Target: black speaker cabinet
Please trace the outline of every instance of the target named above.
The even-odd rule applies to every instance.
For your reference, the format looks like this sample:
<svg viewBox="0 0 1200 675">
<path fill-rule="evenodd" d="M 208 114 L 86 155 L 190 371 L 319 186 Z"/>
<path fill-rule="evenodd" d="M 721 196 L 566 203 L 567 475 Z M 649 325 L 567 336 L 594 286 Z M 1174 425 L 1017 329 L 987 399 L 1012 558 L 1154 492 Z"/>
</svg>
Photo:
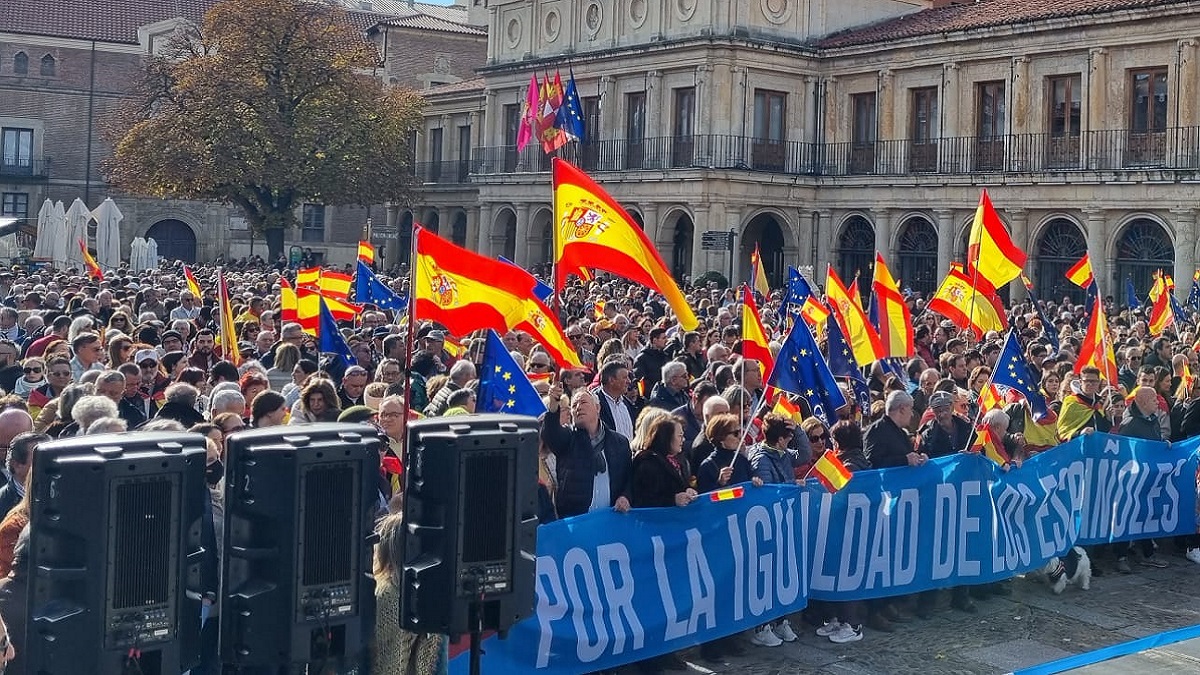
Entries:
<svg viewBox="0 0 1200 675">
<path fill-rule="evenodd" d="M 222 662 L 236 666 L 281 666 L 307 663 L 354 664 L 366 649 L 374 623 L 374 584 L 372 575 L 374 516 L 377 508 L 381 440 L 374 428 L 353 424 L 318 424 L 247 430 L 229 437 L 226 461 L 224 551 L 221 568 L 220 647 Z"/>
<path fill-rule="evenodd" d="M 475 415 L 421 420 L 409 424 L 404 507 L 404 573 L 401 614 L 401 625 L 409 631 L 454 635 L 470 632 L 469 610 L 472 600 L 481 601 L 483 628 L 506 632 L 510 626 L 533 613 L 535 601 L 537 498 L 538 424 L 535 418 L 512 415 Z"/>
<path fill-rule="evenodd" d="M 211 515 L 204 475 L 206 453 L 205 438 L 194 433 L 150 433 L 87 436 L 44 444 L 36 450 L 31 487 L 28 622 L 25 644 L 26 672 L 39 675 L 90 673 L 100 675 L 125 673 L 128 655 L 140 653 L 137 664 L 145 675 L 180 673 L 199 663 L 200 597 L 215 579 L 202 579 L 204 555 L 216 556 L 202 547 L 202 529 Z"/>
</svg>

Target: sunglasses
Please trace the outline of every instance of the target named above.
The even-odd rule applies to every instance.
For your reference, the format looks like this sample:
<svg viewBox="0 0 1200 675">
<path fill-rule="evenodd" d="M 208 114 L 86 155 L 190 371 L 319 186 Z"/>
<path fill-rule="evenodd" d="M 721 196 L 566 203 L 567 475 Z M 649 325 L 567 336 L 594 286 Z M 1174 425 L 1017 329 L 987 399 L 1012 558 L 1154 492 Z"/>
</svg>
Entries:
<svg viewBox="0 0 1200 675">
<path fill-rule="evenodd" d="M 44 369 L 37 367 L 27 367 L 22 369 L 25 374 L 42 373 Z"/>
<path fill-rule="evenodd" d="M 146 361 L 139 364 L 142 369 L 153 369 L 158 367 L 158 363 L 153 361 Z"/>
<path fill-rule="evenodd" d="M 829 438 L 829 434 L 822 434 L 820 435 L 809 435 L 808 437 L 809 441 L 813 443 L 820 442 L 828 442 Z"/>
</svg>

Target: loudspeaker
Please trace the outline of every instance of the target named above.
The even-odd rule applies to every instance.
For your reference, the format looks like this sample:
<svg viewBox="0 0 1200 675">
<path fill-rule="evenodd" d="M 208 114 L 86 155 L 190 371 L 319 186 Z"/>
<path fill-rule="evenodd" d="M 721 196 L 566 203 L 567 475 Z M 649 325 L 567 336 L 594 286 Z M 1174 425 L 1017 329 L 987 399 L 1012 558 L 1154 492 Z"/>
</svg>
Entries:
<svg viewBox="0 0 1200 675">
<path fill-rule="evenodd" d="M 333 423 L 257 429 L 235 433 L 228 438 L 225 489 L 224 553 L 221 566 L 220 651 L 223 663 L 239 666 L 282 666 L 313 663 L 341 664 L 344 673 L 361 658 L 373 630 L 375 609 L 372 570 L 375 513 L 377 508 L 381 439 L 375 429 L 362 425 Z"/>
<path fill-rule="evenodd" d="M 43 444 L 36 451 L 31 487 L 28 622 L 25 644 L 26 672 L 41 675 L 88 673 L 99 675 L 127 673 L 127 660 L 135 656 L 142 674 L 176 675 L 199 663 L 201 596 L 215 579 L 202 579 L 203 556 L 216 554 L 201 547 L 202 529 L 211 512 L 205 478 L 206 440 L 198 434 L 150 433 L 87 436 Z"/>
<path fill-rule="evenodd" d="M 536 564 L 538 421 L 531 417 L 508 415 L 478 415 L 420 420 L 409 424 L 404 505 L 404 573 L 400 625 L 408 631 L 456 636 L 472 631 L 470 603 L 481 602 L 483 628 L 506 632 L 509 627 L 534 613 Z"/>
</svg>

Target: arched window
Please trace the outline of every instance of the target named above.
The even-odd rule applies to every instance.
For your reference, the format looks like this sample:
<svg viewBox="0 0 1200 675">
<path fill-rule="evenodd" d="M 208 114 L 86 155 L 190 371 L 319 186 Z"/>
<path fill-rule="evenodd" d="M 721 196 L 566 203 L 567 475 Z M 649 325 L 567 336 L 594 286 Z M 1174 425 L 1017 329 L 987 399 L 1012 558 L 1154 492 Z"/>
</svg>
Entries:
<svg viewBox="0 0 1200 675">
<path fill-rule="evenodd" d="M 1158 269 L 1170 273 L 1174 265 L 1175 251 L 1168 235 L 1161 225 L 1150 219 L 1141 218 L 1128 223 L 1116 245 L 1116 263 L 1119 282 L 1123 285 L 1126 278 L 1132 278 L 1136 291 L 1141 294 L 1148 293 L 1153 284 L 1153 275 Z"/>
<path fill-rule="evenodd" d="M 898 244 L 898 277 L 901 285 L 927 296 L 935 292 L 938 281 L 937 258 L 938 241 L 936 229 L 926 218 L 914 217 L 905 222 Z"/>
<path fill-rule="evenodd" d="M 1070 296 L 1074 302 L 1084 299 L 1084 290 L 1070 282 L 1065 275 L 1067 270 L 1077 263 L 1087 251 L 1086 241 L 1080 228 L 1070 220 L 1059 218 L 1048 223 L 1038 243 L 1037 250 L 1037 285 L 1036 290 L 1040 298 L 1059 300 L 1064 296 Z"/>
<path fill-rule="evenodd" d="M 41 59 L 40 68 L 40 74 L 44 77 L 52 77 L 56 75 L 56 60 L 52 55 L 48 54 Z"/>
<path fill-rule="evenodd" d="M 856 273 L 866 274 L 870 279 L 875 249 L 875 237 L 873 225 L 862 216 L 854 216 L 846 224 L 837 243 L 837 270 L 845 283 L 850 284 Z"/>
<path fill-rule="evenodd" d="M 693 239 L 694 235 L 694 227 L 691 218 L 686 215 L 680 215 L 675 224 L 672 249 L 672 272 L 676 279 L 681 279 L 685 275 L 690 274 L 696 277 L 696 273 L 691 268 Z"/>
<path fill-rule="evenodd" d="M 28 70 L 29 60 L 28 55 L 24 52 L 17 52 L 13 58 L 13 75 L 28 75 Z"/>
</svg>

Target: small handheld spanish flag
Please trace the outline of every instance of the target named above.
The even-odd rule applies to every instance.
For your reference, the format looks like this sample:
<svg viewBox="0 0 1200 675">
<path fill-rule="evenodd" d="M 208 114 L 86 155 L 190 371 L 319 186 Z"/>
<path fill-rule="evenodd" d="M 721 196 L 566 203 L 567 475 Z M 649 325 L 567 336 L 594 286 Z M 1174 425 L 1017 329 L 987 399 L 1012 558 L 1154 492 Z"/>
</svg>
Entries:
<svg viewBox="0 0 1200 675">
<path fill-rule="evenodd" d="M 977 430 L 976 439 L 970 451 L 979 453 L 1003 467 L 1010 463 L 1011 459 L 1004 448 L 1002 440 L 996 438 L 988 425 L 981 425 Z"/>
<path fill-rule="evenodd" d="M 828 491 L 836 492 L 845 487 L 851 479 L 852 474 L 834 452 L 825 451 L 817 460 L 808 474 L 817 478 Z"/>
<path fill-rule="evenodd" d="M 183 268 L 185 279 L 190 293 L 198 300 L 203 299 L 202 290 L 190 267 L 185 264 Z"/>
<path fill-rule="evenodd" d="M 369 266 L 373 265 L 375 258 L 375 249 L 373 245 L 366 241 L 360 241 L 358 243 L 358 259 Z"/>
<path fill-rule="evenodd" d="M 710 493 L 710 501 L 717 502 L 738 499 L 744 496 L 744 486 L 733 486 L 735 487 L 716 490 Z"/>
<path fill-rule="evenodd" d="M 779 414 L 797 423 L 801 422 L 801 411 L 798 405 L 794 403 L 784 394 L 778 400 L 773 407 L 772 412 Z"/>
<path fill-rule="evenodd" d="M 597 320 L 603 319 L 605 315 L 606 300 L 599 300 L 594 303 L 593 311 L 594 319 Z"/>
<path fill-rule="evenodd" d="M 78 241 L 89 277 L 101 281 L 105 280 L 102 270 L 88 250 L 86 243 L 83 239 L 79 239 Z"/>
</svg>

